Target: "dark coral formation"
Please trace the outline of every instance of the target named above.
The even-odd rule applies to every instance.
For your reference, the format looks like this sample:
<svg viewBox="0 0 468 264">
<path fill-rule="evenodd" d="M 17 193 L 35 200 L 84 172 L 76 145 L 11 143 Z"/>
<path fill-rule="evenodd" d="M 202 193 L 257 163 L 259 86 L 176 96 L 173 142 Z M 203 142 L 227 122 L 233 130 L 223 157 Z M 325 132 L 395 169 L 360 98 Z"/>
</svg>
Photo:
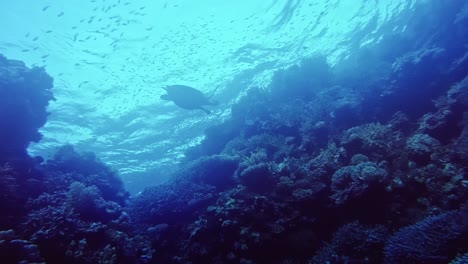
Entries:
<svg viewBox="0 0 468 264">
<path fill-rule="evenodd" d="M 401 35 L 387 34 L 377 46 L 355 49 L 347 60 L 330 67 L 325 57 L 317 56 L 305 60 L 299 65 L 276 72 L 268 89 L 253 88 L 233 106 L 231 118 L 207 130 L 203 143 L 187 151 L 186 160 L 167 183 L 149 188 L 130 198 L 117 175 L 100 161 L 93 153 L 79 153 L 71 146 L 62 146 L 51 160 L 41 164 L 35 163 L 25 152 L 28 143 L 39 138 L 37 130 L 45 121 L 47 101 L 51 99 L 49 79 L 41 69 L 28 70 L 19 63 L 0 58 L 0 62 L 11 67 L 2 67 L 0 91 L 24 91 L 10 104 L 1 104 L 16 109 L 18 120 L 6 115 L 2 125 L 13 125 L 0 136 L 13 139 L 9 142 L 12 151 L 1 153 L 0 174 L 1 209 L 5 216 L 0 222 L 0 259 L 5 263 L 356 263 L 466 263 L 468 248 L 468 166 L 468 78 L 466 52 L 467 31 L 463 30 L 468 18 L 460 1 L 450 1 L 421 7 L 422 16 L 407 16 L 408 32 Z M 420 28 L 427 20 L 437 27 L 427 31 Z M 31 123 L 31 113 L 45 115 Z M 429 10 L 445 10 L 441 14 Z M 32 89 L 32 96 L 23 89 Z M 13 133 L 18 128 L 25 133 Z"/>
<path fill-rule="evenodd" d="M 143 229 L 154 230 L 153 244 L 164 249 L 153 256 L 162 263 L 327 263 L 445 263 L 468 250 L 466 244 L 468 215 L 463 205 L 468 197 L 466 171 L 463 154 L 453 143 L 464 140 L 465 115 L 457 113 L 468 108 L 454 110 L 452 117 L 437 114 L 448 104 L 457 105 L 463 103 L 449 98 L 455 89 L 467 90 L 464 80 L 446 84 L 446 90 L 439 93 L 433 111 L 419 115 L 412 113 L 396 112 L 387 119 L 374 119 L 362 124 L 342 124 L 323 130 L 323 124 L 312 124 L 310 117 L 318 118 L 320 112 L 335 110 L 329 106 L 298 100 L 291 107 L 289 99 L 280 96 L 275 99 L 266 92 L 254 91 L 249 94 L 264 94 L 263 98 L 247 96 L 235 106 L 243 109 L 247 113 L 241 116 L 236 114 L 225 123 L 226 134 L 234 135 L 213 156 L 213 162 L 207 163 L 204 155 L 190 163 L 204 164 L 205 172 L 191 169 L 193 165 L 187 165 L 188 171 L 200 171 L 196 183 L 190 173 L 184 172 L 186 181 L 180 175 L 170 183 L 144 192 L 130 204 L 131 215 L 140 220 Z M 422 128 L 428 117 L 436 116 L 445 129 L 456 132 L 443 138 Z M 233 176 L 222 176 L 226 181 L 226 188 L 217 189 L 209 180 L 214 172 L 220 170 L 224 166 Z M 205 147 L 211 152 L 214 140 L 209 133 L 205 141 L 196 151 L 189 151 L 189 159 Z M 237 169 L 222 164 L 218 157 L 238 159 Z M 337 116 L 323 114 L 317 123 L 335 124 Z M 301 67 L 292 69 L 295 76 L 301 71 Z M 201 201 L 197 207 L 192 207 L 192 200 Z M 317 137 L 327 139 L 317 143 Z M 222 124 L 215 129 L 223 130 Z M 361 100 L 369 99 L 363 95 Z"/>
<path fill-rule="evenodd" d="M 458 71 L 444 72 L 444 76 L 435 75 L 421 83 L 438 82 L 429 95 L 415 94 L 423 110 L 407 107 L 393 108 L 396 99 L 406 100 L 411 85 L 416 85 L 427 69 L 426 63 L 437 63 L 441 58 L 421 53 L 423 64 L 409 52 L 395 59 L 394 68 L 384 69 L 381 77 L 367 84 L 372 90 L 363 90 L 352 75 L 343 77 L 328 66 L 323 58 L 311 58 L 299 66 L 277 72 L 268 91 L 254 88 L 232 108 L 232 118 L 208 130 L 205 142 L 186 153 L 192 164 L 214 157 L 230 157 L 239 161 L 232 178 L 224 176 L 227 188 L 217 189 L 209 180 L 214 172 L 223 167 L 220 163 L 203 163 L 206 171 L 198 175 L 196 183 L 189 172 L 185 182 L 181 178 L 144 192 L 130 204 L 131 213 L 145 229 L 154 232 L 153 244 L 162 248 L 154 257 L 163 263 L 445 263 L 450 260 L 459 261 L 467 250 L 466 210 L 463 204 L 467 200 L 466 157 L 467 114 L 466 95 L 468 87 Z M 447 55 L 455 61 L 463 54 L 455 52 Z M 193 200 L 202 202 L 195 208 L 191 206 Z M 320 69 L 320 74 L 310 75 Z"/>
<path fill-rule="evenodd" d="M 42 175 L 33 167 L 40 159 L 34 159 L 27 154 L 27 148 L 31 142 L 38 142 L 42 136 L 38 130 L 46 123 L 48 113 L 46 109 L 53 96 L 51 91 L 53 79 L 41 68 L 28 69 L 23 62 L 8 60 L 0 54 L 0 189 L 2 197 L 0 201 L 0 211 L 5 212 L 4 217 L 0 218 L 0 224 L 8 226 L 24 213 L 24 204 L 31 195 L 39 195 L 43 190 Z"/>
<path fill-rule="evenodd" d="M 428 217 L 415 224 L 402 228 L 391 237 L 389 238 L 385 247 L 385 259 L 386 263 L 445 263 L 451 259 L 448 257 L 456 254 L 458 250 L 457 245 L 461 245 L 468 242 L 466 235 L 468 234 L 468 212 L 465 207 L 464 211 L 450 211 L 436 216 Z"/>
<path fill-rule="evenodd" d="M 118 176 L 95 157 L 94 153 L 77 153 L 72 146 L 65 146 L 59 149 L 53 158 L 45 163 L 41 162 L 40 158 L 33 158 L 28 155 L 27 148 L 30 142 L 37 142 L 42 136 L 37 130 L 44 125 L 47 119 L 46 107 L 53 98 L 51 91 L 53 79 L 45 73 L 44 69 L 38 68 L 28 69 L 22 62 L 8 60 L 0 56 L 0 150 L 0 189 L 1 193 L 0 208 L 2 215 L 0 222 L 0 255 L 1 263 L 147 263 L 152 256 L 152 249 L 148 240 L 135 235 L 129 215 L 125 212 L 124 207 L 129 196 Z"/>
<path fill-rule="evenodd" d="M 383 225 L 369 226 L 365 226 L 357 221 L 353 221 L 340 227 L 333 235 L 330 242 L 322 247 L 312 259 L 310 263 L 356 263 L 381 263 L 383 253 L 382 253 L 381 249 L 384 245 L 388 237 L 388 230 Z"/>
<path fill-rule="evenodd" d="M 37 130 L 46 123 L 48 113 L 46 110 L 50 100 L 54 99 L 51 90 L 53 86 L 53 79 L 41 68 L 28 69 L 23 62 L 8 60 L 0 54 L 0 126 L 0 162 L 18 163 L 27 162 L 29 159 L 26 150 L 30 142 L 38 142 L 42 136 Z"/>
<path fill-rule="evenodd" d="M 6 225 L 2 225 L 4 237 L 0 239 L 0 252 L 3 263 L 37 263 L 41 262 L 50 263 L 147 263 L 152 254 L 150 242 L 143 237 L 135 235 L 131 220 L 128 214 L 124 209 L 128 196 L 120 179 L 93 155 L 89 153 L 78 154 L 71 146 L 65 146 L 58 150 L 53 160 L 48 161 L 36 169 L 43 175 L 43 193 L 39 195 L 30 194 L 28 201 L 24 206 L 26 213 L 17 217 L 14 225 L 9 224 L 11 229 L 5 230 Z"/>
<path fill-rule="evenodd" d="M 395 45 L 394 54 L 375 55 L 376 51 L 362 49 L 348 60 L 331 69 L 322 56 L 304 60 L 300 65 L 276 72 L 269 89 L 252 88 L 232 109 L 232 118 L 207 130 L 204 143 L 187 152 L 187 160 L 193 162 L 211 155 L 232 156 L 240 161 L 233 175 L 235 183 L 232 187 L 213 193 L 214 186 L 205 181 L 203 186 L 173 181 L 167 185 L 157 187 L 159 191 L 145 192 L 130 207 L 145 228 L 158 229 L 162 223 L 164 228 L 154 239 L 153 245 L 163 245 L 165 253 L 155 254 L 155 258 L 164 263 L 442 263 L 461 261 L 467 250 L 466 210 L 464 204 L 468 198 L 466 173 L 467 101 L 466 62 L 461 31 L 448 30 L 451 22 L 436 19 L 440 30 L 435 35 L 454 41 L 442 42 L 435 39 L 423 47 L 403 44 L 403 38 L 391 37 L 381 45 Z M 204 205 L 193 210 L 180 205 L 198 197 L 206 197 Z M 449 3 L 446 10 L 457 15 L 460 5 Z M 168 221 L 166 211 L 175 208 L 179 214 Z M 379 70 L 367 63 L 369 53 L 374 55 L 370 61 L 379 65 Z M 351 71 L 346 63 L 362 66 Z M 194 193 L 185 193 L 184 185 L 194 189 Z M 459 21 L 452 26 L 460 28 L 463 23 Z M 442 65 L 436 70 L 429 65 Z M 151 207 L 153 216 L 146 213 Z M 361 76 L 374 77 L 365 80 Z"/>
</svg>

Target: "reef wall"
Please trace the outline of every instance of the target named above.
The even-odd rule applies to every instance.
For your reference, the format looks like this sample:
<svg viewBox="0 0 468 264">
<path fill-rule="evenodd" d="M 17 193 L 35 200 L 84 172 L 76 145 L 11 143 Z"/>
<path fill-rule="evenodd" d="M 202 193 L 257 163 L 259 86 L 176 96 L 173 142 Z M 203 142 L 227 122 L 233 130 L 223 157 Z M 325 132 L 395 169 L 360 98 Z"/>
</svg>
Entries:
<svg viewBox="0 0 468 264">
<path fill-rule="evenodd" d="M 30 158 L 25 151 L 29 143 L 40 139 L 39 129 L 47 119 L 46 106 L 51 99 L 52 79 L 41 69 L 28 69 L 21 63 L 0 58 L 0 147 L 0 211 L 0 259 L 5 263 L 346 263 L 466 263 L 468 248 L 468 167 L 468 97 L 467 4 L 461 1 L 423 3 L 406 17 L 407 31 L 401 34 L 384 34 L 380 43 L 374 46 L 356 45 L 349 58 L 331 67 L 323 55 L 307 58 L 297 65 L 276 72 L 269 87 L 252 88 L 231 110 L 231 118 L 207 130 L 203 143 L 187 151 L 185 161 L 168 183 L 148 188 L 138 196 L 129 197 L 118 175 L 99 160 L 94 153 L 79 153 L 71 146 L 64 146 L 47 162 Z"/>
</svg>

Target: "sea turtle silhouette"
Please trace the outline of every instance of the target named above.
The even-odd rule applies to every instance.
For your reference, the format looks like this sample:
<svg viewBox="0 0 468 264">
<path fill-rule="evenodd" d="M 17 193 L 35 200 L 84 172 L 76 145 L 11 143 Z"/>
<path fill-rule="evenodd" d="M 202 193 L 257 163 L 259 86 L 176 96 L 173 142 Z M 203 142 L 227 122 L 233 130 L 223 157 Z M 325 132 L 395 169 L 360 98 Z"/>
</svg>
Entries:
<svg viewBox="0 0 468 264">
<path fill-rule="evenodd" d="M 182 108 L 190 110 L 198 109 L 202 110 L 209 114 L 212 112 L 202 106 L 209 105 L 216 105 L 219 103 L 211 99 L 214 92 L 209 96 L 207 96 L 202 92 L 192 87 L 183 85 L 169 85 L 164 88 L 167 93 L 160 96 L 161 99 L 169 101 L 173 101 L 176 105 Z"/>
</svg>

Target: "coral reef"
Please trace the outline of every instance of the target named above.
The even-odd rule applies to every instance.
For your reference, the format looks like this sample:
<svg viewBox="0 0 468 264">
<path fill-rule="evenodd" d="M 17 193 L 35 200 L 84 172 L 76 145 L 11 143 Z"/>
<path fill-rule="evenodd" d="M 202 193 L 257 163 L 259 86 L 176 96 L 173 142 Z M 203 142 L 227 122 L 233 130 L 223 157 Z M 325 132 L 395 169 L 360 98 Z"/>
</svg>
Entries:
<svg viewBox="0 0 468 264">
<path fill-rule="evenodd" d="M 43 68 L 35 68 L 31 69 L 27 68 L 23 62 L 10 60 L 0 55 L 0 128 L 0 148 L 2 151 L 0 154 L 0 163 L 8 162 L 12 164 L 18 164 L 18 167 L 26 167 L 24 165 L 32 162 L 26 151 L 30 142 L 38 142 L 42 136 L 38 130 L 46 123 L 48 113 L 46 110 L 50 100 L 54 100 L 51 90 L 53 86 L 53 79 L 47 74 Z"/>
<path fill-rule="evenodd" d="M 40 171 L 49 176 L 45 179 L 48 183 L 53 182 L 56 184 L 47 184 L 47 188 L 49 192 L 60 191 L 63 186 L 70 186 L 74 181 L 83 183 L 87 186 L 94 185 L 101 193 L 104 199 L 115 201 L 122 205 L 129 196 L 129 193 L 125 190 L 122 182 L 118 175 L 96 157 L 94 153 L 90 152 L 77 153 L 72 145 L 65 145 L 57 149 L 52 160 L 48 160 L 40 167 Z"/>
<path fill-rule="evenodd" d="M 356 220 L 341 227 L 334 233 L 330 243 L 320 249 L 310 262 L 311 263 L 380 263 L 382 258 L 382 249 L 388 236 L 388 231 L 385 227 L 381 225 L 370 227 L 363 225 Z"/>
<path fill-rule="evenodd" d="M 28 69 L 23 62 L 10 60 L 0 55 L 0 190 L 3 198 L 0 202 L 0 211 L 4 212 L 4 216 L 0 220 L 0 225 L 11 228 L 16 220 L 25 215 L 24 205 L 27 200 L 40 194 L 44 189 L 43 176 L 34 167 L 42 158 L 31 158 L 27 152 L 27 148 L 31 142 L 38 142 L 42 136 L 38 130 L 46 123 L 48 113 L 46 109 L 50 100 L 55 100 L 52 94 L 53 80 L 42 68 Z"/>
<path fill-rule="evenodd" d="M 459 258 L 466 252 L 464 223 L 468 219 L 462 208 L 467 197 L 466 162 L 466 79 L 459 67 L 453 72 L 443 70 L 443 77 L 427 66 L 439 62 L 444 66 L 456 61 L 463 55 L 456 50 L 451 53 L 444 48 L 449 43 L 433 43 L 440 48 L 417 48 L 401 45 L 398 56 L 387 54 L 385 59 L 374 57 L 372 62 L 378 62 L 382 69 L 367 76 L 365 67 L 354 68 L 351 73 L 340 72 L 342 66 L 329 67 L 324 58 L 313 57 L 275 74 L 268 89 L 253 88 L 232 107 L 232 117 L 208 131 L 202 144 L 188 151 L 190 161 L 208 155 L 221 155 L 235 158 L 239 161 L 228 188 L 219 193 L 213 193 L 203 206 L 179 216 L 178 220 L 157 222 L 169 215 L 163 201 L 177 202 L 177 209 L 194 195 L 173 190 L 187 186 L 199 192 L 203 188 L 174 182 L 158 189 L 152 197 L 167 196 L 146 201 L 147 207 L 138 206 L 135 211 L 155 209 L 162 215 L 145 216 L 145 221 L 154 227 L 163 224 L 164 230 L 155 240 L 155 245 L 165 245 L 161 258 L 164 262 L 226 263 L 422 263 L 434 256 L 434 263 L 442 263 Z M 405 259 L 406 235 L 409 242 L 422 244 L 417 253 Z M 365 54 L 373 54 L 371 49 L 360 58 L 349 58 L 356 64 L 365 64 Z M 439 244 L 424 240 L 432 237 L 440 237 Z M 422 85 L 429 87 L 429 92 L 416 89 Z M 437 219 L 446 224 L 443 229 L 438 228 Z M 418 232 L 427 232 L 428 236 L 418 236 Z M 188 196 L 179 204 L 178 197 Z M 445 230 L 446 235 L 438 234 L 439 230 Z M 392 39 L 399 45 L 402 39 Z M 171 252 L 166 245 L 173 245 Z M 427 78 L 429 72 L 435 78 Z"/>
<path fill-rule="evenodd" d="M 186 158 L 167 183 L 149 187 L 132 197 L 127 193 L 119 176 L 90 152 L 80 152 L 70 145 L 61 147 L 49 161 L 29 157 L 25 150 L 29 143 L 41 139 L 38 130 L 46 121 L 48 101 L 53 100 L 51 92 L 52 80 L 41 68 L 27 69 L 23 63 L 0 58 L 0 165 L 0 209 L 4 215 L 0 219 L 0 259 L 5 263 L 331 263 L 466 263 L 468 248 L 468 178 L 468 86 L 466 50 L 466 5 L 461 0 L 414 5 L 424 15 L 404 17 L 408 27 L 403 33 L 382 34 L 382 40 L 374 46 L 362 46 L 360 38 L 348 59 L 329 66 L 326 56 L 316 55 L 288 68 L 278 70 L 267 87 L 253 87 L 231 107 L 232 116 L 205 131 L 206 136 L 202 143 L 186 152 Z M 437 26 L 421 28 L 428 21 Z M 444 10 L 442 15 L 432 10 Z"/>
<path fill-rule="evenodd" d="M 388 239 L 385 248 L 385 263 L 439 263 L 446 262 L 450 260 L 449 256 L 453 255 L 457 248 L 455 245 L 467 242 L 468 228 L 468 211 L 459 212 L 455 211 L 447 212 L 437 216 L 428 217 L 413 225 L 401 229 Z"/>
<path fill-rule="evenodd" d="M 331 186 L 333 195 L 330 197 L 335 200 L 335 203 L 340 204 L 344 203 L 348 200 L 362 195 L 369 188 L 375 187 L 373 186 L 385 181 L 388 175 L 387 171 L 376 164 L 372 162 L 362 162 L 357 165 L 344 167 L 335 172 L 332 177 L 332 182 Z"/>
<path fill-rule="evenodd" d="M 152 256 L 153 250 L 148 240 L 140 236 L 136 236 L 131 228 L 133 222 L 123 208 L 129 197 L 118 175 L 97 159 L 93 153 L 77 153 L 72 146 L 62 146 L 52 159 L 44 163 L 40 157 L 31 158 L 26 151 L 30 142 L 38 142 L 42 136 L 37 130 L 46 123 L 48 113 L 46 108 L 50 100 L 54 99 L 52 92 L 52 78 L 41 68 L 28 69 L 22 62 L 8 60 L 0 55 L 0 124 L 2 128 L 0 132 L 0 188 L 2 195 L 0 209 L 3 215 L 0 221 L 0 254 L 3 263 L 148 263 Z"/>
<path fill-rule="evenodd" d="M 29 199 L 24 208 L 28 215 L 17 220 L 14 233 L 3 232 L 8 239 L 3 239 L 0 245 L 0 254 L 4 255 L 4 263 L 17 263 L 23 261 L 27 263 L 137 263 L 147 263 L 151 259 L 153 250 L 148 239 L 135 235 L 131 227 L 133 223 L 123 206 L 126 202 L 128 195 L 124 190 L 121 182 L 117 176 L 109 171 L 105 165 L 94 159 L 82 159 L 87 154 L 79 154 L 66 145 L 56 153 L 55 158 L 38 168 L 44 175 L 44 181 L 48 184 L 42 194 L 34 198 Z M 77 172 L 76 164 L 87 164 Z M 8 250 L 14 250 L 15 254 L 8 254 Z M 67 167 L 65 160 L 73 165 Z"/>
</svg>

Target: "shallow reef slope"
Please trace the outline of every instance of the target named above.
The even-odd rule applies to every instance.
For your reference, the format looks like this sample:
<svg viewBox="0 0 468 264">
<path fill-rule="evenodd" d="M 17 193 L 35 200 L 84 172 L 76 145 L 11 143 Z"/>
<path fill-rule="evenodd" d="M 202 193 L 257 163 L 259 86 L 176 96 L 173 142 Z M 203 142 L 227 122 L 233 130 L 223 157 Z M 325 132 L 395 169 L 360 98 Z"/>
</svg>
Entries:
<svg viewBox="0 0 468 264">
<path fill-rule="evenodd" d="M 1 152 L 0 181 L 2 219 L 0 223 L 0 258 L 3 263 L 379 263 L 466 263 L 468 252 L 468 64 L 467 8 L 462 0 L 435 4 L 442 13 L 408 18 L 406 35 L 386 35 L 377 46 L 356 48 L 348 59 L 331 67 L 322 55 L 305 59 L 298 65 L 276 72 L 268 89 L 252 88 L 233 108 L 229 119 L 205 131 L 206 137 L 202 143 L 186 152 L 186 159 L 168 183 L 148 188 L 135 197 L 130 198 L 118 176 L 92 153 L 80 153 L 71 146 L 63 146 L 48 162 L 29 157 L 25 152 L 28 142 L 39 139 L 37 129 L 45 123 L 47 102 L 53 98 L 50 93 L 51 79 L 40 69 L 27 69 L 20 63 L 0 58 L 0 101 L 12 91 L 18 91 L 13 104 L 1 103 L 2 146 L 11 146 L 10 151 Z M 30 121 L 31 113 L 39 114 L 43 117 Z"/>
</svg>

